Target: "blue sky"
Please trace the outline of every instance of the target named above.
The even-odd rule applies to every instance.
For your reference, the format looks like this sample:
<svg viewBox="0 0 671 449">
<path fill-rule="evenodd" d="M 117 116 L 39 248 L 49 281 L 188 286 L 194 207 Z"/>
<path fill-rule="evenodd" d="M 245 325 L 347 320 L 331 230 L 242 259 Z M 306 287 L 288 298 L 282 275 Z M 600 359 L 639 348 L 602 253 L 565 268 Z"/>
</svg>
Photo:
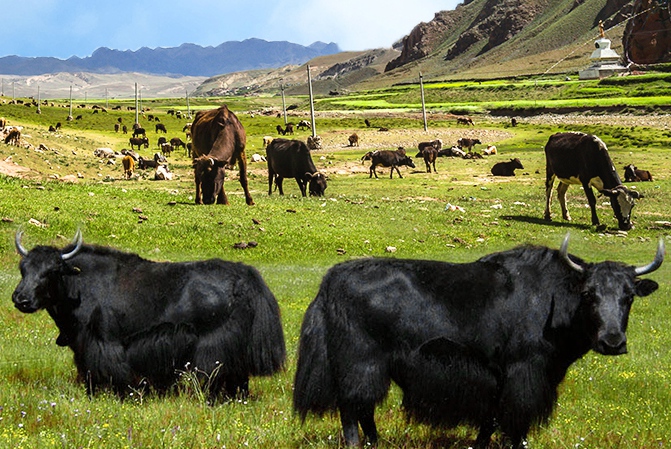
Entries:
<svg viewBox="0 0 671 449">
<path fill-rule="evenodd" d="M 65 59 L 71 56 L 88 57 L 96 48 L 105 47 L 121 50 L 136 50 L 142 47 L 174 47 L 184 43 L 192 43 L 204 46 L 215 46 L 227 41 L 240 41 L 250 38 L 258 38 L 270 41 L 287 41 L 307 46 L 316 41 L 337 43 L 342 50 L 363 50 L 381 47 L 389 47 L 397 40 L 408 34 L 417 23 L 430 21 L 438 11 L 454 9 L 461 0 L 290 0 L 191 0 L 185 1 L 163 0 L 22 0 L 12 9 L 21 11 L 12 18 L 5 17 L 0 28 L 0 56 L 14 55 L 31 57 L 48 56 Z"/>
</svg>

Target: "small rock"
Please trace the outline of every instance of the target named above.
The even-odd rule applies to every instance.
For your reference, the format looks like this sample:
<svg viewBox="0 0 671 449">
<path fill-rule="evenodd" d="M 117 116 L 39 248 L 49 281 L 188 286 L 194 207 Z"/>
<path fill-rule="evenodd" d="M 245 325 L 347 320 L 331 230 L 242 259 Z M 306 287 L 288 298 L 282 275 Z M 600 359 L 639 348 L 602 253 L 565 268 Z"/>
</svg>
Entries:
<svg viewBox="0 0 671 449">
<path fill-rule="evenodd" d="M 397 250 L 397 248 L 393 246 L 387 246 L 385 249 L 385 251 L 391 253 L 395 253 Z"/>
<path fill-rule="evenodd" d="M 233 245 L 233 248 L 238 249 L 246 249 L 248 246 L 249 245 L 245 242 L 238 242 Z"/>
</svg>

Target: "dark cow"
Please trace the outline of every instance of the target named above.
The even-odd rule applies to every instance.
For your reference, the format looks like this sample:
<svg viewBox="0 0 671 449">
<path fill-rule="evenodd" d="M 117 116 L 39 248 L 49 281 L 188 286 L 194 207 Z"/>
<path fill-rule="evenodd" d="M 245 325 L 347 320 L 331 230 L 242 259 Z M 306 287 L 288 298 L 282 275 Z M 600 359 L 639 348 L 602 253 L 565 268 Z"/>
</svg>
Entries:
<svg viewBox="0 0 671 449">
<path fill-rule="evenodd" d="M 524 168 L 519 158 L 514 158 L 509 161 L 496 163 L 491 169 L 492 175 L 497 176 L 515 176 L 514 170 L 517 169 L 524 169 Z"/>
<path fill-rule="evenodd" d="M 457 124 L 469 125 L 474 126 L 474 124 L 473 120 L 469 117 L 457 117 Z"/>
<path fill-rule="evenodd" d="M 412 419 L 444 428 L 464 424 L 480 428 L 475 447 L 486 448 L 497 426 L 510 440 L 514 449 L 525 448 L 524 440 L 531 427 L 549 420 L 556 401 L 557 389 L 570 365 L 591 350 L 608 356 L 627 353 L 626 325 L 634 296 L 647 296 L 658 288 L 657 282 L 638 277 L 658 269 L 664 258 L 664 245 L 661 239 L 654 262 L 637 268 L 617 262 L 587 263 L 567 253 L 568 235 L 561 250 L 526 245 L 504 252 L 491 254 L 471 263 L 459 264 L 425 260 L 403 260 L 384 258 L 354 260 L 333 266 L 323 278 L 318 294 L 308 308 L 302 324 L 292 406 L 304 421 L 308 413 L 321 414 L 339 410 L 346 444 L 359 445 L 359 424 L 367 441 L 374 445 L 378 435 L 374 418 L 375 405 L 383 401 L 393 380 L 403 390 L 403 407 Z"/>
<path fill-rule="evenodd" d="M 353 147 L 354 146 L 359 146 L 359 138 L 358 134 L 354 133 L 348 137 L 349 146 Z"/>
<path fill-rule="evenodd" d="M 277 125 L 276 128 L 278 134 L 280 135 L 284 135 L 286 134 L 284 129 L 281 125 Z"/>
<path fill-rule="evenodd" d="M 426 166 L 427 173 L 431 173 L 431 165 L 433 165 L 433 169 L 434 173 L 438 173 L 435 166 L 435 162 L 438 156 L 438 151 L 433 145 L 429 145 L 420 150 L 418 154 L 414 157 L 419 158 L 423 158 Z"/>
<path fill-rule="evenodd" d="M 122 132 L 123 134 L 127 134 L 128 130 L 128 129 L 126 125 L 123 125 L 122 128 Z"/>
<path fill-rule="evenodd" d="M 146 137 L 146 132 L 144 128 L 140 127 L 135 127 L 135 125 L 133 131 L 133 135 L 134 137 L 141 136 Z"/>
<path fill-rule="evenodd" d="M 300 189 L 302 196 L 305 197 L 308 189 L 311 196 L 323 196 L 327 185 L 325 176 L 318 172 L 312 160 L 309 149 L 304 142 L 297 140 L 291 140 L 278 138 L 273 140 L 266 149 L 266 156 L 268 167 L 268 194 L 272 195 L 272 187 L 274 181 L 279 191 L 279 195 L 283 195 L 283 178 L 295 178 Z"/>
<path fill-rule="evenodd" d="M 311 129 L 311 125 L 310 121 L 305 120 L 301 120 L 297 125 L 297 129 Z"/>
<path fill-rule="evenodd" d="M 158 136 L 157 143 L 159 150 L 160 150 L 163 144 L 167 143 L 167 138 L 163 136 L 159 137 Z"/>
<path fill-rule="evenodd" d="M 12 128 L 7 134 L 4 139 L 4 143 L 10 145 L 19 145 L 21 138 L 21 132 L 20 130 L 16 128 Z"/>
<path fill-rule="evenodd" d="M 294 133 L 294 125 L 291 123 L 287 123 L 283 133 L 283 135 L 293 135 Z"/>
<path fill-rule="evenodd" d="M 649 181 L 653 181 L 652 175 L 649 171 L 645 170 L 640 170 L 632 164 L 631 164 L 624 167 L 624 174 L 625 182 L 634 182 Z"/>
<path fill-rule="evenodd" d="M 411 158 L 407 156 L 404 149 L 399 149 L 394 151 L 388 150 L 381 150 L 367 153 L 364 157 L 368 156 L 372 162 L 369 172 L 369 178 L 372 178 L 373 173 L 377 179 L 376 166 L 380 165 L 384 167 L 391 167 L 390 172 L 390 178 L 393 178 L 393 174 L 394 168 L 397 172 L 399 177 L 403 178 L 398 168 L 398 167 L 404 165 L 415 169 L 415 166 Z"/>
<path fill-rule="evenodd" d="M 421 153 L 425 148 L 429 147 L 433 147 L 438 151 L 442 150 L 442 147 L 443 143 L 441 139 L 435 139 L 437 140 L 426 142 L 420 142 L 418 145 L 418 149 Z"/>
<path fill-rule="evenodd" d="M 246 202 L 249 206 L 254 204 L 248 186 L 245 149 L 246 141 L 246 132 L 237 117 L 224 105 L 217 109 L 199 111 L 196 115 L 192 124 L 192 151 L 196 190 L 195 204 L 228 204 L 228 200 L 224 188 L 224 166 L 237 164 L 239 168 L 239 180 L 245 194 Z"/>
<path fill-rule="evenodd" d="M 464 149 L 470 153 L 471 152 L 473 147 L 477 144 L 481 144 L 480 140 L 476 138 L 475 139 L 467 138 L 460 138 L 457 143 L 458 146 L 462 149 Z"/>
<path fill-rule="evenodd" d="M 144 137 L 145 138 L 139 137 L 131 137 L 129 140 L 131 148 L 132 150 L 136 145 L 138 148 L 138 152 L 142 148 L 140 147 L 144 145 L 145 149 L 149 147 L 149 142 L 148 138 Z"/>
<path fill-rule="evenodd" d="M 49 246 L 38 246 L 29 251 L 22 247 L 20 231 L 15 238 L 16 247 L 22 258 L 20 264 L 22 279 L 12 296 L 15 307 L 26 314 L 46 308 L 60 331 L 56 344 L 71 347 L 79 376 L 91 395 L 100 387 L 111 387 L 119 396 L 145 386 L 164 393 L 178 380 L 180 373 L 191 370 L 208 384 L 210 400 L 247 394 L 249 376 L 270 375 L 281 369 L 285 358 L 285 348 L 278 304 L 257 270 L 250 266 L 216 259 L 181 263 L 159 263 L 109 248 L 83 244 L 79 231 L 73 245 L 63 250 Z"/>
<path fill-rule="evenodd" d="M 551 194 L 555 178 L 559 179 L 557 191 L 563 217 L 566 221 L 571 219 L 566 206 L 565 194 L 570 184 L 579 184 L 583 187 L 591 209 L 592 225 L 599 225 L 599 220 L 596 213 L 596 199 L 591 186 L 595 187 L 599 192 L 609 197 L 620 230 L 628 230 L 632 228 L 631 219 L 631 213 L 635 203 L 635 199 L 644 197 L 637 192 L 630 190 L 623 185 L 617 173 L 604 142 L 596 136 L 577 132 L 565 132 L 552 135 L 545 146 L 546 164 L 546 206 L 544 216 L 545 220 L 551 220 L 550 206 L 551 202 Z"/>
<path fill-rule="evenodd" d="M 115 132 L 119 132 L 120 130 L 120 125 L 119 123 L 115 123 L 114 126 L 114 130 Z"/>
<path fill-rule="evenodd" d="M 155 126 L 155 129 L 156 133 L 160 132 L 167 133 L 167 131 L 165 125 L 161 123 L 157 123 Z"/>
<path fill-rule="evenodd" d="M 185 149 L 186 151 L 186 143 L 182 141 L 179 137 L 174 137 L 170 139 L 170 144 L 174 149 L 178 149 L 176 148 L 181 147 Z"/>
</svg>

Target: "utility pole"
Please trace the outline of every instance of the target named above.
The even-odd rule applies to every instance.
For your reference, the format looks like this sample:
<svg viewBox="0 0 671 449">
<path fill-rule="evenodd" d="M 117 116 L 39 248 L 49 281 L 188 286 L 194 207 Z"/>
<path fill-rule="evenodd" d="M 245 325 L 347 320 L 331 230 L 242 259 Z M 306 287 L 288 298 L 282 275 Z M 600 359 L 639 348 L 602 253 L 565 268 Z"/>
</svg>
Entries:
<svg viewBox="0 0 671 449">
<path fill-rule="evenodd" d="M 285 126 L 287 125 L 287 117 L 285 100 L 284 85 L 282 77 L 280 80 L 280 87 L 281 91 L 282 103 L 284 122 Z"/>
<path fill-rule="evenodd" d="M 73 120 L 72 111 L 72 85 L 70 85 L 69 104 L 69 114 L 67 118 L 67 121 L 71 121 Z"/>
<path fill-rule="evenodd" d="M 36 113 L 39 114 L 41 114 L 41 102 L 40 91 L 40 87 L 38 84 L 37 89 L 37 109 Z"/>
<path fill-rule="evenodd" d="M 314 138 L 317 136 L 316 131 L 315 115 L 314 111 L 313 94 L 312 88 L 311 77 L 310 67 L 308 64 L 307 67 L 308 82 L 309 92 L 310 104 L 312 127 L 312 137 Z"/>
<path fill-rule="evenodd" d="M 138 87 L 136 82 L 135 85 L 135 124 L 138 125 L 139 123 L 138 101 Z"/>
<path fill-rule="evenodd" d="M 425 101 L 424 93 L 423 80 L 423 76 L 421 72 L 420 71 L 419 77 L 420 81 L 421 99 L 422 106 L 423 120 L 424 132 L 428 131 L 426 112 Z"/>
</svg>

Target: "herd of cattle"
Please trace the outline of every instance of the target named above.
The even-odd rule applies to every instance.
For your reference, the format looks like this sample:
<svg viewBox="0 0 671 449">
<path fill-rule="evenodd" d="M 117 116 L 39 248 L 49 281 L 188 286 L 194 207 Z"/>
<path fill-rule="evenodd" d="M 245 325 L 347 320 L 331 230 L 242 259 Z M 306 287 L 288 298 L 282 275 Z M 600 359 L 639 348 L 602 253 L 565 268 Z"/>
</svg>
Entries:
<svg viewBox="0 0 671 449">
<path fill-rule="evenodd" d="M 304 422 L 308 414 L 339 412 L 346 445 L 360 445 L 359 426 L 367 443 L 375 445 L 378 436 L 374 413 L 394 381 L 403 390 L 403 407 L 411 419 L 443 428 L 466 423 L 480 430 L 474 446 L 485 449 L 497 429 L 510 440 L 513 449 L 523 449 L 530 428 L 549 419 L 557 400 L 557 388 L 571 365 L 590 350 L 609 356 L 627 353 L 626 329 L 633 298 L 651 294 L 659 287 L 655 281 L 639 278 L 660 268 L 666 251 L 661 239 L 652 263 L 637 268 L 616 262 L 588 263 L 568 253 L 568 235 L 559 250 L 529 245 L 489 255 L 471 263 L 459 264 L 435 261 L 371 258 L 339 263 L 326 272 L 316 296 L 306 310 L 301 327 L 293 394 L 293 408 Z M 110 388 L 120 396 L 146 388 L 162 393 L 170 390 L 183 372 L 193 372 L 209 385 L 209 401 L 248 395 L 250 376 L 268 376 L 284 369 L 286 350 L 278 302 L 257 270 L 251 266 L 216 259 L 182 263 L 154 262 L 115 249 L 84 244 L 79 231 L 70 247 L 37 246 L 29 251 L 21 245 L 22 232 L 17 232 L 14 243 L 20 256 L 21 280 L 11 297 L 16 308 L 26 314 L 46 309 L 60 331 L 55 343 L 72 349 L 78 376 L 91 396 L 100 388 Z"/>
<path fill-rule="evenodd" d="M 338 411 L 346 444 L 357 447 L 363 440 L 374 445 L 378 438 L 374 409 L 387 395 L 392 381 L 403 390 L 403 408 L 411 419 L 442 428 L 468 424 L 479 429 L 475 447 L 486 448 L 497 429 L 506 436 L 514 449 L 522 449 L 530 428 L 549 419 L 557 402 L 557 389 L 571 365 L 590 350 L 609 356 L 627 353 L 626 329 L 633 298 L 650 295 L 659 287 L 655 281 L 639 278 L 660 268 L 666 251 L 661 239 L 652 263 L 636 268 L 617 262 L 589 263 L 568 253 L 568 235 L 559 249 L 527 245 L 462 264 L 435 261 L 370 258 L 336 264 L 324 275 L 318 293 L 305 312 L 301 327 L 292 406 L 301 419 Z M 84 244 L 80 231 L 66 249 L 40 245 L 28 251 L 21 243 L 22 232 L 17 232 L 14 245 L 21 256 L 21 280 L 11 297 L 17 310 L 29 314 L 45 308 L 60 331 L 55 343 L 71 348 L 79 377 L 91 395 L 101 388 L 110 388 L 121 396 L 143 387 L 166 393 L 178 381 L 180 372 L 191 370 L 208 382 L 211 401 L 248 395 L 250 376 L 270 376 L 285 368 L 286 350 L 278 302 L 255 267 L 216 259 L 181 263 L 155 262 L 110 248 Z M 631 229 L 631 211 L 638 193 L 623 186 L 604 144 L 597 136 L 569 131 L 552 135 L 546 146 L 546 219 L 551 219 L 550 200 L 555 178 L 564 220 L 570 220 L 564 197 L 570 183 L 582 184 L 592 212 L 592 224 L 599 225 L 592 186 L 610 198 L 620 229 Z M 197 113 L 190 128 L 197 204 L 228 204 L 224 186 L 224 168 L 237 165 L 247 205 L 255 204 L 248 189 L 244 127 L 226 106 Z M 268 195 L 276 188 L 283 194 L 283 178 L 295 178 L 303 195 L 324 195 L 326 180 L 313 164 L 308 147 L 301 141 L 277 138 L 267 144 Z M 388 166 L 402 178 L 398 166 L 415 167 L 411 158 L 401 149 L 368 152 L 362 159 L 371 161 L 370 176 L 376 175 L 375 166 Z M 440 140 L 419 144 L 428 173 L 443 149 Z M 517 159 L 494 165 L 492 174 L 510 176 L 523 164 Z M 626 180 L 652 179 L 650 173 L 628 166 Z M 137 157 L 138 163 L 160 165 L 163 155 L 157 152 L 151 162 Z M 473 141 L 461 142 L 457 149 L 471 153 Z M 131 153 L 123 155 L 124 169 L 136 159 Z"/>
</svg>

